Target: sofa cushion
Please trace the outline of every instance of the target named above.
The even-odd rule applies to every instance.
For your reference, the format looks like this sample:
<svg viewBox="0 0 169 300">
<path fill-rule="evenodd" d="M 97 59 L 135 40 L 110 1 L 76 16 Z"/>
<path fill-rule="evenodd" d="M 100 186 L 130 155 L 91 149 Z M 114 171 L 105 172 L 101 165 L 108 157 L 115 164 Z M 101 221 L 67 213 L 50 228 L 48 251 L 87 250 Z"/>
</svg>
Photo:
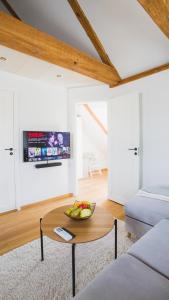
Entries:
<svg viewBox="0 0 169 300">
<path fill-rule="evenodd" d="M 158 185 L 156 186 L 143 187 L 142 190 L 148 193 L 155 194 L 157 195 L 169 197 L 169 186 L 161 186 L 163 185 L 159 186 Z"/>
<path fill-rule="evenodd" d="M 125 214 L 130 217 L 152 226 L 156 225 L 160 220 L 165 219 L 169 219 L 169 202 L 161 200 L 155 199 L 139 196 L 135 196 L 133 200 L 128 201 L 125 205 Z"/>
<path fill-rule="evenodd" d="M 140 261 L 130 255 L 126 254 L 121 256 L 121 257 L 113 263 L 112 263 L 107 267 L 81 292 L 74 298 L 77 300 L 137 300 L 151 300 L 149 299 L 158 300 L 169 300 L 169 283 L 167 279 L 144 264 Z"/>
<path fill-rule="evenodd" d="M 145 223 L 141 222 L 138 220 L 131 218 L 127 216 L 125 216 L 125 224 L 126 230 L 127 232 L 134 233 L 135 237 L 138 239 L 142 236 L 152 228 L 152 226 Z"/>
<path fill-rule="evenodd" d="M 128 251 L 129 254 L 132 255 L 156 270 L 168 278 L 169 278 L 169 220 L 162 220 L 145 235 L 131 247 Z"/>
</svg>

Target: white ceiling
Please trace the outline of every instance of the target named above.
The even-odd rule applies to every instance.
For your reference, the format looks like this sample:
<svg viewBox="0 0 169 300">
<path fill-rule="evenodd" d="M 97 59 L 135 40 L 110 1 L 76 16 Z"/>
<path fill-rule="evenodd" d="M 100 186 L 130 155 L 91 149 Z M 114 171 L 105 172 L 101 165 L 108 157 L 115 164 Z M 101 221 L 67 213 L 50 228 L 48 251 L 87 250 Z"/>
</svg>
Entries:
<svg viewBox="0 0 169 300">
<path fill-rule="evenodd" d="M 49 63 L 38 59 L 13 50 L 0 45 L 0 57 L 5 57 L 6 61 L 0 61 L 0 71 L 4 71 L 16 74 L 20 76 L 29 77 L 27 78 L 34 79 L 44 81 L 48 83 L 53 84 L 56 86 L 65 86 L 69 87 L 89 85 L 97 85 L 101 83 L 88 77 L 81 75 L 77 73 Z M 59 74 L 63 77 L 58 77 Z"/>
<path fill-rule="evenodd" d="M 122 78 L 132 75 L 169 62 L 169 41 L 136 0 L 78 0 L 103 44 L 112 62 L 119 72 Z M 75 16 L 66 0 L 28 0 L 9 0 L 9 2 L 18 14 L 25 22 L 62 40 L 76 47 L 97 58 L 98 56 L 90 41 Z M 0 8 L 5 10 L 1 3 Z"/>
</svg>

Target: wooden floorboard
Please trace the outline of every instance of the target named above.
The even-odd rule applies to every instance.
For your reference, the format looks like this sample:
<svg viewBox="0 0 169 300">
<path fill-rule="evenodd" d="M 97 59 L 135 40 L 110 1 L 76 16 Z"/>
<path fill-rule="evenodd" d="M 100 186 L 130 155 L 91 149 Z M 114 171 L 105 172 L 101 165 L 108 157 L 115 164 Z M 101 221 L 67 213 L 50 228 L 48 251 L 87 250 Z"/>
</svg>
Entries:
<svg viewBox="0 0 169 300">
<path fill-rule="evenodd" d="M 16 212 L 11 212 L 10 214 L 0 215 L 0 255 L 27 243 L 35 239 L 39 238 L 39 219 L 51 210 L 62 205 L 68 204 L 72 204 L 75 198 L 71 197 L 66 199 L 56 199 L 56 202 L 47 202 L 41 203 L 35 206 L 24 209 Z M 98 205 L 108 209 L 112 216 L 122 220 L 124 220 L 124 211 L 123 206 L 116 203 L 110 200 L 106 200 L 107 198 L 107 174 L 104 172 L 102 176 L 98 175 L 91 178 L 87 178 L 79 181 L 79 195 L 76 199 L 88 200 L 95 201 Z"/>
</svg>

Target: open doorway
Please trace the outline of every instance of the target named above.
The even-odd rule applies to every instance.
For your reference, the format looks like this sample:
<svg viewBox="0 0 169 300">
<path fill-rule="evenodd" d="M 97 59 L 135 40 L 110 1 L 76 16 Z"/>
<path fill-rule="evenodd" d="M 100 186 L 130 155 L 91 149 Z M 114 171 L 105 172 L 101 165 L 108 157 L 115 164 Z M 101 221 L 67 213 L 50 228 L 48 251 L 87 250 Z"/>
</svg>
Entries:
<svg viewBox="0 0 169 300">
<path fill-rule="evenodd" d="M 108 188 L 108 148 L 107 141 L 108 137 L 107 102 L 89 102 L 91 103 L 76 104 L 76 125 L 77 147 L 77 167 L 76 171 L 78 183 L 78 198 L 85 200 L 85 199 L 97 202 L 101 202 L 107 200 Z"/>
</svg>

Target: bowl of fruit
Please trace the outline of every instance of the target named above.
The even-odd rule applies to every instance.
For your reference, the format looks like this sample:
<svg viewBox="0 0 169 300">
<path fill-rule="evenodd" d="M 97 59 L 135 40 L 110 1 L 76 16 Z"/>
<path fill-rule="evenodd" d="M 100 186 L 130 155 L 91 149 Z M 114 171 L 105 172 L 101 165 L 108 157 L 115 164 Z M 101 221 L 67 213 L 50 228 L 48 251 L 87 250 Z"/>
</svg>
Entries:
<svg viewBox="0 0 169 300">
<path fill-rule="evenodd" d="M 92 216 L 95 209 L 96 203 L 93 203 L 89 201 L 75 201 L 75 203 L 65 211 L 65 215 L 73 219 L 78 220 L 84 220 L 90 218 Z"/>
</svg>

